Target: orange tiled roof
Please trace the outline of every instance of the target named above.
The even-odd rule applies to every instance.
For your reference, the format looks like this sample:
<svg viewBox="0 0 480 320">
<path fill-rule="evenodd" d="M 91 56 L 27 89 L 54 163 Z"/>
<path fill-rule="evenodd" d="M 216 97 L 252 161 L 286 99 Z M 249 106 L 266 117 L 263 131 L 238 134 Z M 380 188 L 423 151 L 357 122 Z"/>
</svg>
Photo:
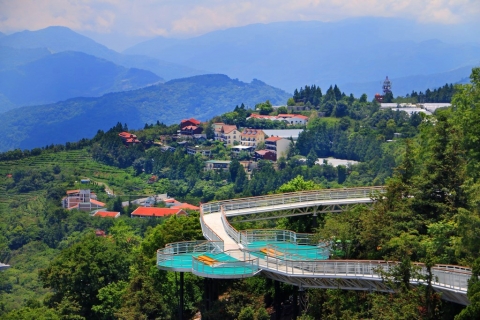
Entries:
<svg viewBox="0 0 480 320">
<path fill-rule="evenodd" d="M 281 137 L 277 137 L 274 136 L 270 137 L 264 140 L 266 141 L 270 141 L 274 142 L 282 139 Z"/>
<path fill-rule="evenodd" d="M 105 203 L 92 199 L 90 199 L 90 203 L 100 206 L 105 206 Z"/>
<path fill-rule="evenodd" d="M 181 209 L 164 208 L 150 207 L 140 207 L 133 211 L 131 215 L 134 216 L 139 216 L 158 217 L 162 217 L 181 214 L 185 214 L 185 212 Z"/>
<path fill-rule="evenodd" d="M 223 125 L 222 129 L 224 133 L 228 133 L 227 134 L 237 129 L 236 125 Z"/>
<path fill-rule="evenodd" d="M 199 211 L 200 209 L 201 208 L 187 203 L 185 203 L 171 207 L 173 209 L 186 209 Z"/>
<path fill-rule="evenodd" d="M 80 192 L 80 189 L 76 189 L 78 190 L 67 190 L 66 192 L 67 194 L 78 193 Z"/>
<path fill-rule="evenodd" d="M 193 118 L 189 118 L 191 119 L 185 119 L 181 120 L 181 124 L 182 123 L 189 121 L 196 125 L 199 125 L 201 122 L 200 121 Z"/>
<path fill-rule="evenodd" d="M 271 152 L 270 150 L 259 150 L 254 152 L 257 153 L 263 156 L 268 153 L 272 153 Z"/>
<path fill-rule="evenodd" d="M 93 216 L 105 217 L 116 218 L 116 216 L 120 214 L 120 212 L 106 211 L 97 211 Z"/>
</svg>

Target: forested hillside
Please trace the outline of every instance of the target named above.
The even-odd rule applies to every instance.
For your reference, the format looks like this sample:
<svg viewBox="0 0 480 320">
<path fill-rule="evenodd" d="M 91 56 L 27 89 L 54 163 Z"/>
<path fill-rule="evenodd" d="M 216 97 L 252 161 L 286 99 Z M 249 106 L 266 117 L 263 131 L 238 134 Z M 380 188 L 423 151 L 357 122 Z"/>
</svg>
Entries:
<svg viewBox="0 0 480 320">
<path fill-rule="evenodd" d="M 474 276 L 480 274 L 480 244 L 475 239 L 480 230 L 480 214 L 478 204 L 480 149 L 477 138 L 479 134 L 480 72 L 479 68 L 472 70 L 471 85 L 458 86 L 450 109 L 439 110 L 432 116 L 380 109 L 377 103 L 367 101 L 366 97 L 347 96 L 332 88 L 323 95 L 317 94 L 318 102 L 308 111 L 309 123 L 287 155 L 275 164 L 261 159 L 249 178 L 238 160 L 249 157 L 245 154 L 232 159 L 228 170 L 205 171 L 205 159 L 200 154 L 188 156 L 183 145 L 173 141 L 174 152 L 162 149 L 158 139 L 176 133 L 178 126 L 155 122 L 139 130 L 132 130 L 120 123 L 99 132 L 91 139 L 23 151 L 15 150 L 0 154 L 0 260 L 13 266 L 0 274 L 0 317 L 7 319 L 172 319 L 178 318 L 179 293 L 178 274 L 159 270 L 155 267 L 156 250 L 171 242 L 202 239 L 198 213 L 190 212 L 188 216 L 159 219 L 138 219 L 128 217 L 136 206 L 131 202 L 122 209 L 121 202 L 150 194 L 167 193 L 177 199 L 194 204 L 208 201 L 292 191 L 372 185 L 386 185 L 386 194 L 371 195 L 377 200 L 372 208 L 357 206 L 341 213 L 327 214 L 319 217 L 319 227 L 315 229 L 309 216 L 235 224 L 238 229 L 273 228 L 315 233 L 318 239 L 335 239 L 340 253 L 333 258 L 400 261 L 399 267 L 385 275 L 386 282 L 394 292 L 388 293 L 314 289 L 307 289 L 308 305 L 301 319 L 475 319 L 479 317 L 478 280 L 471 279 L 469 289 L 470 306 L 465 307 L 444 301 L 429 285 L 412 286 L 408 280 L 418 277 L 414 262 L 451 264 L 473 267 Z M 273 282 L 261 276 L 240 280 L 217 280 L 219 298 L 206 306 L 204 278 L 185 273 L 185 314 L 190 319 L 199 311 L 208 319 L 267 319 L 275 314 L 292 315 L 292 307 L 286 303 L 297 289 L 284 283 L 277 290 L 277 298 L 285 302 L 275 310 Z M 119 219 L 95 218 L 84 212 L 62 210 L 60 200 L 67 190 L 81 188 L 80 179 L 91 178 L 90 187 L 110 209 L 123 212 Z M 247 116 L 257 111 L 240 105 L 210 120 L 204 129 L 211 136 L 210 123 L 221 121 L 242 126 L 248 123 Z M 221 143 L 207 140 L 202 145 L 211 149 L 213 159 L 230 159 L 230 148 Z M 361 161 L 359 164 L 334 167 L 327 164 L 314 164 L 317 157 L 333 156 Z M 126 146 L 118 136 L 121 131 L 133 132 L 143 143 Z M 105 190 L 105 183 L 118 197 L 109 197 Z M 105 230 L 107 237 L 95 236 L 95 229 Z M 263 120 L 253 124 L 267 126 L 273 125 Z M 394 133 L 402 133 L 389 142 Z M 159 179 L 151 183 L 152 174 Z"/>
<path fill-rule="evenodd" d="M 285 102 L 289 96 L 286 92 L 268 85 L 258 80 L 246 83 L 231 79 L 223 75 L 205 75 L 175 80 L 141 89 L 124 92 L 111 93 L 98 98 L 76 98 L 53 104 L 20 108 L 3 114 L 3 122 L 0 128 L 0 134 L 7 138 L 0 141 L 0 150 L 5 151 L 17 148 L 28 149 L 53 144 L 93 137 L 99 129 L 106 130 L 118 122 L 127 123 L 132 128 L 142 128 L 146 123 L 151 124 L 158 120 L 167 124 L 179 123 L 183 118 L 194 117 L 205 120 L 228 110 L 232 106 L 243 103 L 252 106 L 261 101 L 269 100 L 275 104 Z"/>
</svg>

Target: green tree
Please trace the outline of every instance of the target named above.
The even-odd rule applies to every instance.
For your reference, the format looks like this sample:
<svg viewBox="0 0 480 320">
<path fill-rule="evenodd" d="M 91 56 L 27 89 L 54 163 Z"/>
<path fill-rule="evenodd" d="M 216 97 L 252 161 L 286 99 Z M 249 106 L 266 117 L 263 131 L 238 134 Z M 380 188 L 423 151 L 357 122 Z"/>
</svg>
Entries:
<svg viewBox="0 0 480 320">
<path fill-rule="evenodd" d="M 81 241 L 62 251 L 50 264 L 47 268 L 39 271 L 39 276 L 45 287 L 53 289 L 53 295 L 49 302 L 54 305 L 59 303 L 65 298 L 80 305 L 79 315 L 88 318 L 92 318 L 94 314 L 92 307 L 101 303 L 98 297 L 99 290 L 110 283 L 128 279 L 129 269 L 131 261 L 129 258 L 130 253 L 120 248 L 116 242 L 108 238 L 95 236 L 95 234 L 91 233 L 84 237 Z"/>
<path fill-rule="evenodd" d="M 273 112 L 273 107 L 268 99 L 266 102 L 257 104 L 255 107 L 256 110 L 262 115 L 267 115 Z"/>
</svg>

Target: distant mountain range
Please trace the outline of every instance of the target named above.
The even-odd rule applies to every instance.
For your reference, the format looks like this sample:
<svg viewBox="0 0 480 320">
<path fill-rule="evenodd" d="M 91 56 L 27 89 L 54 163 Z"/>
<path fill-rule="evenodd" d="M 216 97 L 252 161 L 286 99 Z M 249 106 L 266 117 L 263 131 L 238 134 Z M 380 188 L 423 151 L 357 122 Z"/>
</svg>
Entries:
<svg viewBox="0 0 480 320">
<path fill-rule="evenodd" d="M 381 82 L 387 75 L 393 79 L 420 75 L 425 76 L 447 72 L 467 66 L 480 65 L 480 40 L 476 43 L 447 43 L 440 40 L 430 38 L 431 34 L 440 34 L 426 31 L 430 27 L 407 20 L 384 18 L 362 18 L 328 23 L 315 21 L 301 22 L 283 22 L 267 24 L 258 24 L 212 32 L 198 37 L 187 39 L 171 39 L 160 37 L 138 44 L 124 51 L 129 54 L 140 54 L 204 70 L 224 73 L 232 77 L 247 81 L 253 78 L 258 78 L 270 84 L 290 92 L 306 84 L 316 84 L 325 89 L 332 84 L 341 85 L 355 83 Z M 449 33 L 457 31 L 461 39 L 463 30 L 451 25 Z M 365 92 L 352 86 L 350 91 L 357 96 Z M 393 87 L 394 94 L 403 95 L 412 90 L 404 92 Z M 428 84 L 437 87 L 443 85 L 443 81 Z M 429 87 L 420 84 L 415 90 L 424 90 Z M 373 95 L 379 89 L 365 93 Z M 450 79 L 451 83 L 461 79 Z"/>
<path fill-rule="evenodd" d="M 82 96 L 97 96 L 109 92 L 138 88 L 158 81 L 191 76 L 206 73 L 191 68 L 145 56 L 137 55 L 126 55 L 113 51 L 102 45 L 65 27 L 49 27 L 38 31 L 25 31 L 7 35 L 0 35 L 0 112 L 20 106 L 25 105 L 56 102 L 65 99 Z"/>
<path fill-rule="evenodd" d="M 159 60 L 155 58 L 138 55 L 127 55 L 119 53 L 104 46 L 96 42 L 65 27 L 54 26 L 36 31 L 25 31 L 19 32 L 0 38 L 0 46 L 6 46 L 14 48 L 47 48 L 54 53 L 65 51 L 76 51 L 85 53 L 108 60 L 125 67 L 131 68 L 131 67 L 148 70 L 167 80 L 206 73 L 206 72 L 183 66 L 177 64 Z"/>
<path fill-rule="evenodd" d="M 242 103 L 252 107 L 257 103 L 269 100 L 274 104 L 284 104 L 291 95 L 282 90 L 270 86 L 258 80 L 247 83 L 232 79 L 224 75 L 203 75 L 188 78 L 180 79 L 136 90 L 107 94 L 98 98 L 75 98 L 53 104 L 18 108 L 2 114 L 2 126 L 0 126 L 0 134 L 3 138 L 0 142 L 0 151 L 5 151 L 17 148 L 26 149 L 70 141 L 77 141 L 82 138 L 93 137 L 99 129 L 106 130 L 113 126 L 118 122 L 127 123 L 130 128 L 141 128 L 146 123 L 154 123 L 158 121 L 168 124 L 179 123 L 181 119 L 188 117 L 194 117 L 201 120 L 206 120 L 218 115 L 232 110 L 237 105 Z"/>
<path fill-rule="evenodd" d="M 79 52 L 68 52 L 49 54 L 41 58 L 14 68 L 0 71 L 0 92 L 11 102 L 19 106 L 50 103 L 59 101 L 74 97 L 85 97 L 100 96 L 106 93 L 136 89 L 164 80 L 150 71 L 119 66 L 109 61 Z"/>
</svg>

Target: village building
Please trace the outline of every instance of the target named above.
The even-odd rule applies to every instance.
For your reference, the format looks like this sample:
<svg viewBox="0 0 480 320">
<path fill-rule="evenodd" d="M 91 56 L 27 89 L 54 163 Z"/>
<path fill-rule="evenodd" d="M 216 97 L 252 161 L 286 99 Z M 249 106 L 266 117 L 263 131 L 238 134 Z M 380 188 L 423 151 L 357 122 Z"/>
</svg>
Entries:
<svg viewBox="0 0 480 320">
<path fill-rule="evenodd" d="M 193 118 L 189 118 L 191 119 L 187 119 L 181 120 L 180 127 L 180 134 L 183 136 L 192 136 L 196 134 L 201 134 L 204 128 L 200 127 L 201 122 L 200 121 Z"/>
<path fill-rule="evenodd" d="M 125 144 L 135 144 L 140 143 L 140 140 L 138 140 L 136 135 L 128 132 L 123 132 L 119 133 L 119 136 Z"/>
<path fill-rule="evenodd" d="M 223 160 L 209 160 L 205 162 L 205 171 L 214 170 L 228 170 L 230 165 L 231 161 Z"/>
<path fill-rule="evenodd" d="M 188 146 L 187 149 L 187 154 L 193 155 L 197 154 L 201 154 L 201 155 L 206 157 L 210 157 L 212 153 L 212 147 L 196 146 Z"/>
<path fill-rule="evenodd" d="M 284 122 L 288 125 L 306 125 L 308 122 L 308 117 L 303 115 L 297 114 L 280 114 L 276 116 L 265 115 L 261 115 L 252 113 L 247 119 L 247 120 L 252 119 L 262 119 L 274 121 L 280 121 Z"/>
<path fill-rule="evenodd" d="M 120 212 L 108 211 L 97 211 L 91 216 L 106 218 L 119 218 L 120 216 Z"/>
<path fill-rule="evenodd" d="M 275 162 L 278 158 L 282 157 L 286 157 L 290 148 L 291 141 L 288 139 L 273 136 L 268 138 L 265 141 L 265 148 L 275 154 Z"/>
<path fill-rule="evenodd" d="M 281 119 L 284 121 L 289 125 L 306 125 L 308 122 L 308 117 L 303 115 L 295 114 L 279 114 L 277 117 L 277 119 Z"/>
<path fill-rule="evenodd" d="M 240 133 L 237 128 L 236 125 L 227 125 L 223 123 L 213 123 L 212 127 L 214 131 L 214 140 L 216 141 L 220 141 L 226 145 L 230 145 L 230 146 L 234 145 L 235 141 L 239 141 L 240 137 Z"/>
<path fill-rule="evenodd" d="M 167 208 L 149 207 L 139 207 L 131 213 L 131 217 L 152 218 L 159 218 L 166 217 L 174 215 L 180 216 L 188 214 L 182 209 Z"/>
<path fill-rule="evenodd" d="M 269 137 L 274 136 L 283 138 L 287 139 L 291 139 L 295 142 L 297 140 L 300 134 L 300 133 L 304 131 L 303 129 L 263 129 L 264 133 Z"/>
<path fill-rule="evenodd" d="M 240 136 L 240 141 L 242 146 L 250 146 L 254 148 L 256 148 L 257 145 L 265 140 L 265 135 L 264 131 L 259 129 L 255 129 L 245 128 L 242 132 Z"/>
<path fill-rule="evenodd" d="M 89 190 L 91 189 L 80 189 L 78 190 L 68 190 L 66 197 L 62 198 L 62 207 L 69 210 L 77 209 L 81 211 L 90 211 L 103 208 L 106 204 L 97 200 L 97 195 Z"/>
<path fill-rule="evenodd" d="M 276 161 L 276 154 L 273 152 L 269 150 L 257 150 L 254 155 L 255 159 L 255 161 L 264 160 Z"/>
<path fill-rule="evenodd" d="M 246 152 L 249 154 L 253 154 L 253 153 L 255 150 L 255 146 L 250 146 L 239 145 L 231 147 L 231 150 L 232 156 L 237 157 L 238 157 L 241 152 Z"/>
</svg>

